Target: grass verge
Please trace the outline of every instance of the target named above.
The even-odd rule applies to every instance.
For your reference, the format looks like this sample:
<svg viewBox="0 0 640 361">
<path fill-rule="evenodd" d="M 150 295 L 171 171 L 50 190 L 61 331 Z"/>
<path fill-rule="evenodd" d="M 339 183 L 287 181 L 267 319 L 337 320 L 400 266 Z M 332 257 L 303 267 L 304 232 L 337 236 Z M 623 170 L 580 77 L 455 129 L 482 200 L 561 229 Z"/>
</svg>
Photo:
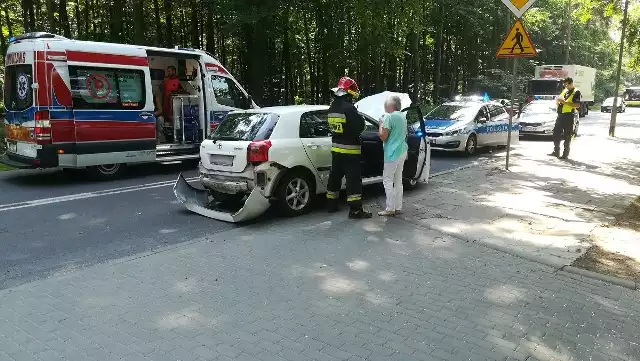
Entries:
<svg viewBox="0 0 640 361">
<path fill-rule="evenodd" d="M 640 262 L 636 259 L 627 256 L 623 254 L 608 251 L 597 245 L 593 245 L 580 257 L 571 264 L 576 267 L 591 271 L 635 281 L 640 283 Z M 637 232 L 640 232 L 640 196 L 631 202 L 622 213 L 616 216 L 616 220 L 609 226 L 619 228 L 623 228 Z M 640 239 L 636 239 L 637 244 L 634 247 L 640 246 Z"/>
<path fill-rule="evenodd" d="M 0 172 L 3 171 L 8 171 L 14 169 L 14 168 L 7 166 L 1 163 L 0 164 Z"/>
</svg>

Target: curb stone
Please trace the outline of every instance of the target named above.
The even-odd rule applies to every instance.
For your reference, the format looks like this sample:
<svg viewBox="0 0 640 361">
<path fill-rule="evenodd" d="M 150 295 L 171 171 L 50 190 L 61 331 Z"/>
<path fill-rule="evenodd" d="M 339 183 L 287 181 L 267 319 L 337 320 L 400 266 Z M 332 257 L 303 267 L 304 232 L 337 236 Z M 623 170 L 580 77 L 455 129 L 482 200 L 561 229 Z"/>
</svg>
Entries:
<svg viewBox="0 0 640 361">
<path fill-rule="evenodd" d="M 538 263 L 554 268 L 558 271 L 562 271 L 609 283 L 632 290 L 640 290 L 640 286 L 637 282 L 586 270 L 575 267 L 558 260 L 552 260 L 542 257 L 530 254 L 526 252 L 495 244 L 482 240 L 469 237 L 453 232 L 449 232 L 430 226 L 416 223 L 401 214 L 398 218 L 419 228 L 436 231 L 450 236 L 457 239 L 479 244 L 485 247 L 504 253 Z"/>
</svg>

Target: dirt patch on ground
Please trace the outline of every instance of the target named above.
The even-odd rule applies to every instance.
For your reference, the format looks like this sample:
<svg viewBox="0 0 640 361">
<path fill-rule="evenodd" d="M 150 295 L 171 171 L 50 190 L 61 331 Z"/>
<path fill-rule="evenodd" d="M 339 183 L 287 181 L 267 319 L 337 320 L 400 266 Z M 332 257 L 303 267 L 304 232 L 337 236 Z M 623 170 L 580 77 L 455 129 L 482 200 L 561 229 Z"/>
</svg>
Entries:
<svg viewBox="0 0 640 361">
<path fill-rule="evenodd" d="M 584 254 L 571 264 L 576 267 L 591 271 L 635 281 L 640 283 L 640 264 L 637 260 L 615 252 L 610 252 L 597 245 L 593 245 Z M 640 232 L 640 197 L 638 197 L 621 213 L 616 216 L 616 220 L 608 227 L 625 228 Z M 640 239 L 637 239 L 638 246 L 640 246 Z"/>
<path fill-rule="evenodd" d="M 624 212 L 616 216 L 616 220 L 612 225 L 616 227 L 621 227 L 631 229 L 636 231 L 640 231 L 640 197 L 638 197 L 626 208 Z"/>
<path fill-rule="evenodd" d="M 635 281 L 640 283 L 640 263 L 634 259 L 621 254 L 607 251 L 597 246 L 592 246 L 580 257 L 572 263 L 573 266 L 594 272 L 622 278 Z"/>
</svg>

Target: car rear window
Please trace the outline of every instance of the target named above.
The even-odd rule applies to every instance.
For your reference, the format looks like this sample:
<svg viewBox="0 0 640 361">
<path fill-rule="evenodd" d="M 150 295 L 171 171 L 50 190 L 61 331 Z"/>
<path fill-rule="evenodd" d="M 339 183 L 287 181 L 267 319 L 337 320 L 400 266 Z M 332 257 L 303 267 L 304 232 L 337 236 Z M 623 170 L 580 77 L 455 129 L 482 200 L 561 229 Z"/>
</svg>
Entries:
<svg viewBox="0 0 640 361">
<path fill-rule="evenodd" d="M 5 109 L 12 111 L 21 111 L 30 107 L 33 103 L 33 93 L 32 86 L 33 82 L 32 75 L 32 65 L 27 65 L 7 66 L 5 71 L 4 88 Z"/>
<path fill-rule="evenodd" d="M 245 113 L 229 113 L 210 136 L 209 139 L 235 140 L 250 141 L 256 141 L 269 139 L 278 120 L 278 115 L 270 113 L 254 113 L 249 112 Z"/>
</svg>

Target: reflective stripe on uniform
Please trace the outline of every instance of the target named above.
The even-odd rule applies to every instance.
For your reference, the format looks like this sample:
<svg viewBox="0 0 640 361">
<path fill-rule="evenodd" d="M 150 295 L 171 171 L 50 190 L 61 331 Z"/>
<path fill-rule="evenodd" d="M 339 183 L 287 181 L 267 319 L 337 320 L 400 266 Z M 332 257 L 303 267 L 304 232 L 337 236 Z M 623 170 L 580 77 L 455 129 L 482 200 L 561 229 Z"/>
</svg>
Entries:
<svg viewBox="0 0 640 361">
<path fill-rule="evenodd" d="M 362 149 L 360 145 L 349 145 L 336 143 L 332 143 L 332 147 L 344 149 L 358 150 Z"/>
<path fill-rule="evenodd" d="M 331 122 L 346 123 L 346 117 L 344 114 L 338 113 L 329 113 L 328 116 L 328 122 L 331 123 Z"/>
<path fill-rule="evenodd" d="M 326 198 L 329 199 L 337 199 L 339 196 L 339 192 L 334 192 L 328 191 L 326 195 Z"/>
<path fill-rule="evenodd" d="M 352 195 L 349 195 L 347 198 L 347 202 L 358 201 L 362 199 L 362 195 L 360 194 L 356 194 Z"/>
<path fill-rule="evenodd" d="M 357 155 L 361 154 L 361 150 L 359 149 L 347 149 L 335 147 L 332 147 L 331 150 L 332 152 L 346 154 L 352 154 Z"/>
<path fill-rule="evenodd" d="M 343 133 L 344 131 L 344 124 L 346 124 L 346 117 L 344 114 L 338 113 L 329 113 L 328 116 L 328 122 L 331 132 L 336 133 Z"/>
</svg>

